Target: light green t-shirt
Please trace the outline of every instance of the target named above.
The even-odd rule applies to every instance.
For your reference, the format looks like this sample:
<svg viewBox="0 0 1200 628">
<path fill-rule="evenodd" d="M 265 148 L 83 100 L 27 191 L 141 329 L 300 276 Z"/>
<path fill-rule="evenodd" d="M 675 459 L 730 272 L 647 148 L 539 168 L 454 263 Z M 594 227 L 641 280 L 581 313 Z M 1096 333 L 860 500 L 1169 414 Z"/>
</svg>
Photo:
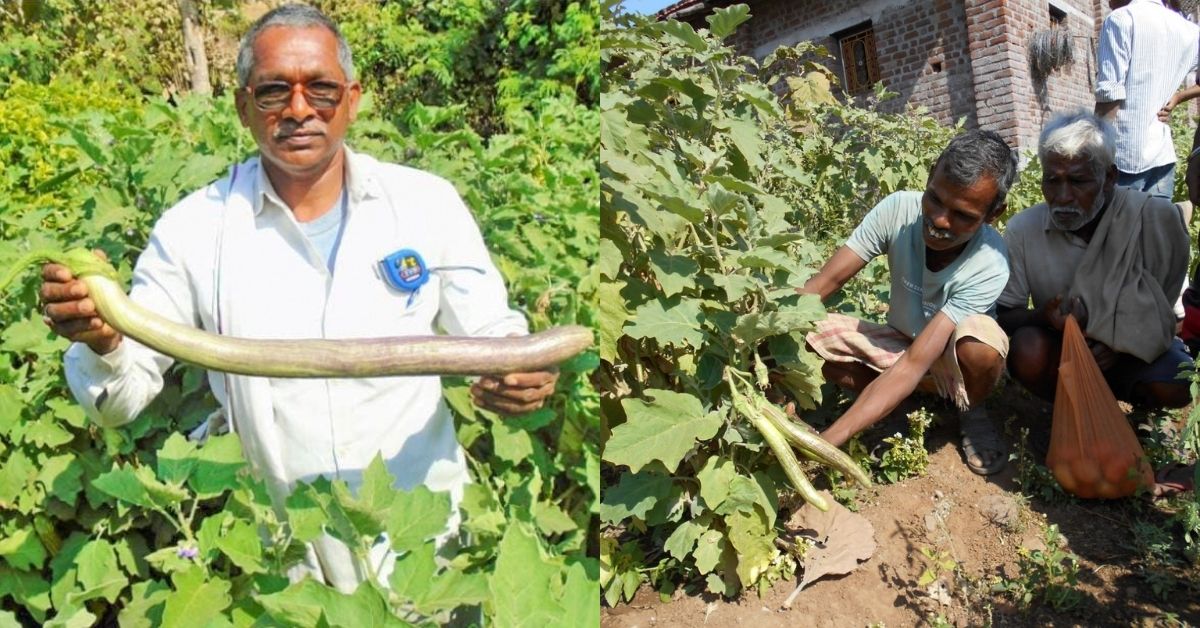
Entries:
<svg viewBox="0 0 1200 628">
<path fill-rule="evenodd" d="M 955 324 L 974 314 L 994 314 L 995 303 L 1007 283 L 1009 272 L 1006 246 L 998 232 L 989 225 L 982 225 L 957 259 L 941 271 L 933 272 L 926 269 L 920 192 L 898 192 L 890 195 L 871 210 L 845 244 L 866 262 L 886 252 L 891 276 L 890 305 L 886 323 L 910 337 L 916 337 L 937 312 L 944 311 Z"/>
</svg>

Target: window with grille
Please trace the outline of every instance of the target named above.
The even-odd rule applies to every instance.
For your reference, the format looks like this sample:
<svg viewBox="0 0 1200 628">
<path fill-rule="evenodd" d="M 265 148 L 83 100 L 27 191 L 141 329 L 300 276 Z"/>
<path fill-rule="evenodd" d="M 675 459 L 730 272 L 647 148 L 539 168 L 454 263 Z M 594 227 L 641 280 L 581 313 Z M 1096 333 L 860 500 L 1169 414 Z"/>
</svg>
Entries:
<svg viewBox="0 0 1200 628">
<path fill-rule="evenodd" d="M 835 35 L 840 47 L 846 91 L 856 93 L 868 90 L 872 84 L 880 79 L 880 74 L 874 32 L 869 21 Z"/>
</svg>

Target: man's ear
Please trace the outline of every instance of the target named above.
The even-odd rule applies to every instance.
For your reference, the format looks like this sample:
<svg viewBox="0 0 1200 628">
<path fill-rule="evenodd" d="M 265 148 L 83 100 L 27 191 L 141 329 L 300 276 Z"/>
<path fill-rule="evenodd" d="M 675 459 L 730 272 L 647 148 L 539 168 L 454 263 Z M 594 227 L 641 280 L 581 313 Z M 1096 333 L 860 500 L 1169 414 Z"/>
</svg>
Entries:
<svg viewBox="0 0 1200 628">
<path fill-rule="evenodd" d="M 984 220 L 984 224 L 991 224 L 1001 215 L 1007 210 L 1007 201 L 1005 201 L 988 213 Z"/>
<path fill-rule="evenodd" d="M 1118 170 L 1115 164 L 1112 164 L 1105 173 L 1105 179 L 1103 188 L 1106 196 L 1111 195 L 1116 186 L 1118 177 Z"/>
<path fill-rule="evenodd" d="M 348 121 L 353 122 L 356 120 L 362 94 L 361 84 L 355 80 L 347 87 L 348 109 Z"/>
<path fill-rule="evenodd" d="M 235 98 L 235 105 L 241 125 L 245 128 L 249 128 L 249 123 L 248 118 L 247 107 L 249 103 L 244 89 L 237 89 L 234 94 Z"/>
</svg>

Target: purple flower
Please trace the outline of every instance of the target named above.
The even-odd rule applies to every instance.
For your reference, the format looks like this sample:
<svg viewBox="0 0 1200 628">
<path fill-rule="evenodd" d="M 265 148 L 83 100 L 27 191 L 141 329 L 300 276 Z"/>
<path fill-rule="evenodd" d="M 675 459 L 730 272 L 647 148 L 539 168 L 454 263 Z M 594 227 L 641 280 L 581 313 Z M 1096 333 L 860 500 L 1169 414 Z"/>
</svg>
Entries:
<svg viewBox="0 0 1200 628">
<path fill-rule="evenodd" d="M 198 555 L 198 549 L 194 547 L 180 547 L 177 552 L 177 554 L 180 558 L 189 559 L 195 559 Z"/>
</svg>

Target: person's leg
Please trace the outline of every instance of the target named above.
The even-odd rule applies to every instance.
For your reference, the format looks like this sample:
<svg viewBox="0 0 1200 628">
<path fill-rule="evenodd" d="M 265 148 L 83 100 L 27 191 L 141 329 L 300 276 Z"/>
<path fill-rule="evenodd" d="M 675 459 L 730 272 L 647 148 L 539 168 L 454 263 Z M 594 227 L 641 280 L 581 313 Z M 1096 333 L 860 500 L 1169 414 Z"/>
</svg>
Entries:
<svg viewBox="0 0 1200 628">
<path fill-rule="evenodd" d="M 1118 172 L 1117 185 L 1141 191 L 1170 200 L 1173 198 L 1174 184 L 1175 164 L 1173 163 L 1136 173 Z"/>
<path fill-rule="evenodd" d="M 822 372 L 826 381 L 834 384 L 842 388 L 856 392 L 860 392 L 877 377 L 880 373 L 864 364 L 856 362 L 847 363 L 843 362 L 827 362 L 822 365 Z"/>
<path fill-rule="evenodd" d="M 1184 379 L 1178 379 L 1182 364 L 1191 365 L 1192 359 L 1183 342 L 1176 338 L 1170 347 L 1150 364 L 1129 355 L 1120 355 L 1117 363 L 1104 374 L 1116 397 L 1140 407 L 1173 408 L 1185 407 L 1191 402 L 1190 383 Z"/>
<path fill-rule="evenodd" d="M 987 475 L 1003 470 L 1007 460 L 1007 448 L 998 429 L 986 410 L 984 402 L 998 382 L 1003 370 L 1008 344 L 1007 337 L 994 320 L 986 316 L 972 316 L 960 323 L 954 336 L 954 358 L 961 383 L 957 387 L 955 399 L 960 408 L 959 425 L 961 443 L 964 459 L 968 467 L 977 474 Z M 941 371 L 943 365 L 936 365 L 933 370 Z"/>
<path fill-rule="evenodd" d="M 1175 184 L 1175 164 L 1173 163 L 1167 165 L 1154 168 L 1147 172 L 1144 190 L 1152 195 L 1164 198 L 1168 200 L 1173 200 Z"/>
<path fill-rule="evenodd" d="M 962 372 L 967 395 L 971 408 L 981 405 L 997 384 L 1003 371 L 1005 361 L 1000 352 L 993 347 L 975 338 L 968 337 L 960 340 L 956 343 L 957 356 Z"/>
<path fill-rule="evenodd" d="M 1053 330 L 1039 327 L 1021 327 L 1016 330 L 1011 339 L 1007 363 L 1010 376 L 1033 394 L 1047 401 L 1053 401 L 1057 384 L 1057 373 L 1061 352 L 1061 334 Z"/>
</svg>

